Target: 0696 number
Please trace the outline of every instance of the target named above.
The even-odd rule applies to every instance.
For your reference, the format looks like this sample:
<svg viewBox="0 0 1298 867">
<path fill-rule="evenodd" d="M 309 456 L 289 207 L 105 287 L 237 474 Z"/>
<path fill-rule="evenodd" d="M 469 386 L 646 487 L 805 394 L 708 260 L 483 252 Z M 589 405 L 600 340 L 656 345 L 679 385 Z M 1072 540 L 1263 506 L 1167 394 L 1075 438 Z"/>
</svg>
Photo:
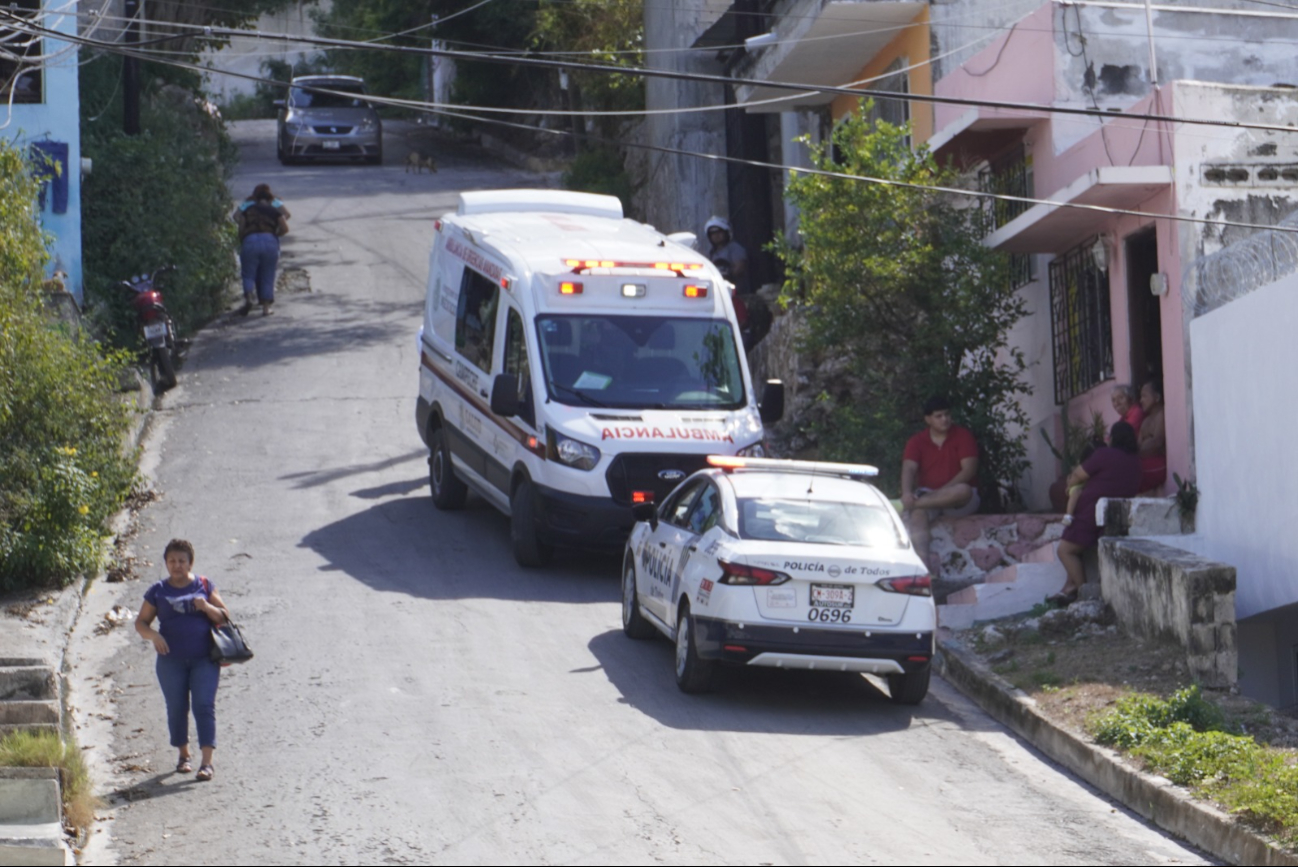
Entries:
<svg viewBox="0 0 1298 867">
<path fill-rule="evenodd" d="M 832 608 L 813 608 L 808 613 L 808 621 L 832 623 L 850 623 L 852 612 L 850 609 Z"/>
</svg>

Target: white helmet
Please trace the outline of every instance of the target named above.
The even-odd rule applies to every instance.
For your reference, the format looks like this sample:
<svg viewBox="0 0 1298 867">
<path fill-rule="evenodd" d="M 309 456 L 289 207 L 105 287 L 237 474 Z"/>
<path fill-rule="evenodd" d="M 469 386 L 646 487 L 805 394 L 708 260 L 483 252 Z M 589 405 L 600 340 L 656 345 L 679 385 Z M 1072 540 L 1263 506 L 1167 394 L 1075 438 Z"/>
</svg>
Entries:
<svg viewBox="0 0 1298 867">
<path fill-rule="evenodd" d="M 714 228 L 718 228 L 723 230 L 729 234 L 732 234 L 731 226 L 727 220 L 718 216 L 714 216 L 709 219 L 705 225 L 705 235 Z"/>
</svg>

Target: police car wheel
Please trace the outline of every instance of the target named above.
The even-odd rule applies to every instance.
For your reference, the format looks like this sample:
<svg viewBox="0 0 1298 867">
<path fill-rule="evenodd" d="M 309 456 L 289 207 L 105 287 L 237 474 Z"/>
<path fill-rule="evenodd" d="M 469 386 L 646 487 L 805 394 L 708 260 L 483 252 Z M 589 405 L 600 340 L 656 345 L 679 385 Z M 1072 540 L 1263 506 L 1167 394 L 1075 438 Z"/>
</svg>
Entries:
<svg viewBox="0 0 1298 867">
<path fill-rule="evenodd" d="M 533 487 L 530 480 L 525 479 L 520 482 L 511 498 L 511 540 L 514 555 L 517 563 L 525 568 L 536 568 L 545 566 L 550 562 L 554 548 L 540 540 L 537 531 Z"/>
<path fill-rule="evenodd" d="M 440 510 L 457 510 L 463 507 L 467 494 L 467 486 L 455 475 L 444 430 L 439 428 L 431 432 L 428 440 L 430 448 L 429 465 L 429 475 L 430 489 L 434 505 Z"/>
<path fill-rule="evenodd" d="M 686 694 L 699 694 L 711 691 L 714 678 L 715 662 L 698 658 L 695 642 L 695 624 L 689 609 L 688 603 L 681 606 L 678 616 L 676 634 L 675 670 L 677 687 Z"/>
<path fill-rule="evenodd" d="M 925 697 L 929 688 L 931 673 L 931 669 L 927 666 L 921 671 L 887 675 L 887 680 L 891 699 L 895 704 L 910 705 L 918 705 Z"/>
<path fill-rule="evenodd" d="M 631 639 L 640 640 L 651 638 L 657 631 L 641 614 L 639 609 L 634 558 L 629 552 L 625 559 L 622 587 L 622 622 L 625 635 Z"/>
</svg>

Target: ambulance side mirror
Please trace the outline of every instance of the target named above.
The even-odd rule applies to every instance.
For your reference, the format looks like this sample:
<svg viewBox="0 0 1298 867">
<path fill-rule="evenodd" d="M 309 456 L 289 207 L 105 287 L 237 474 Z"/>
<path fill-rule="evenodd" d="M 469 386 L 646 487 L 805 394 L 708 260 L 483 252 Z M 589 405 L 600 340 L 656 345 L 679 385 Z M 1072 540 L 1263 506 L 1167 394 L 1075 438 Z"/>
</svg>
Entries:
<svg viewBox="0 0 1298 867">
<path fill-rule="evenodd" d="M 633 517 L 638 521 L 647 521 L 650 525 L 652 530 L 656 530 L 658 526 L 658 511 L 656 503 L 640 503 L 632 506 Z"/>
<path fill-rule="evenodd" d="M 783 381 L 779 380 L 768 380 L 765 384 L 759 406 L 759 413 L 761 420 L 764 424 L 770 424 L 779 421 L 784 413 L 785 394 Z"/>
<path fill-rule="evenodd" d="M 519 385 L 517 376 L 513 374 L 500 374 L 494 380 L 491 394 L 490 405 L 491 410 L 495 415 L 503 417 L 513 417 L 519 415 L 521 406 L 518 396 Z"/>
</svg>

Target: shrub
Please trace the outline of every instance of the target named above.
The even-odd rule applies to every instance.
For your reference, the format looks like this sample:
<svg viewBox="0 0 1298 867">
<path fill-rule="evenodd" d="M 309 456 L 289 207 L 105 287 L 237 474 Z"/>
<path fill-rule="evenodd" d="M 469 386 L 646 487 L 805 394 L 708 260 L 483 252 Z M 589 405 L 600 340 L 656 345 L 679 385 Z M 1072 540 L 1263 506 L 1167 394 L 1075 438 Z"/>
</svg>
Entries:
<svg viewBox="0 0 1298 867">
<path fill-rule="evenodd" d="M 0 739 L 0 767 L 27 767 L 54 768 L 59 770 L 65 821 L 83 834 L 93 820 L 98 801 L 93 794 L 90 777 L 81 752 L 74 741 L 65 741 L 55 733 L 17 731 Z"/>
<path fill-rule="evenodd" d="M 116 346 L 135 346 L 136 322 L 124 292 L 116 287 L 117 281 L 173 263 L 180 267 L 162 286 L 169 311 L 181 333 L 192 332 L 222 310 L 226 290 L 236 275 L 235 256 L 236 231 L 229 217 L 234 207 L 224 184 L 237 155 L 219 118 L 204 109 L 195 81 L 182 78 L 170 83 L 150 78 L 141 101 L 141 135 L 127 136 L 121 132 L 120 116 L 104 106 L 116 77 L 97 67 L 111 61 L 100 59 L 90 62 L 82 71 L 83 149 L 95 167 L 82 186 L 83 249 L 86 297 L 96 323 L 105 329 Z M 101 111 L 97 120 L 87 115 L 92 109 Z"/>
<path fill-rule="evenodd" d="M 20 157 L 12 148 L 0 145 L 0 444 L 0 582 L 0 591 L 66 582 L 101 565 L 105 524 L 124 498 L 134 478 L 133 464 L 120 450 L 130 415 L 115 393 L 122 359 L 112 354 L 105 356 L 96 345 L 57 326 L 46 313 L 39 291 L 45 248 L 33 215 L 35 188 Z"/>
<path fill-rule="evenodd" d="M 771 247 L 787 266 L 783 302 L 801 307 L 806 313 L 808 349 L 843 369 L 846 381 L 830 384 L 828 423 L 820 431 L 822 453 L 828 458 L 899 467 L 906 438 L 923 425 L 920 407 L 929 396 L 946 395 L 959 422 L 972 430 L 980 446 L 980 490 L 991 511 L 1013 504 L 1015 483 L 1027 465 L 1022 433 L 1028 422 L 1017 398 L 1031 390 L 1022 375 L 1027 365 L 1021 351 L 1008 345 L 1008 330 L 1026 313 L 1025 304 L 1010 283 L 1005 255 L 984 247 L 984 213 L 928 188 L 957 184 L 952 171 L 940 168 L 925 147 L 911 149 L 908 128 L 867 120 L 868 104 L 836 126 L 831 140 L 809 146 L 814 167 L 852 177 L 790 172 L 786 196 L 800 212 L 798 245 L 779 235 Z M 895 471 L 880 477 L 881 487 L 895 492 Z M 890 183 L 867 182 L 853 178 L 876 178 Z"/>
</svg>

